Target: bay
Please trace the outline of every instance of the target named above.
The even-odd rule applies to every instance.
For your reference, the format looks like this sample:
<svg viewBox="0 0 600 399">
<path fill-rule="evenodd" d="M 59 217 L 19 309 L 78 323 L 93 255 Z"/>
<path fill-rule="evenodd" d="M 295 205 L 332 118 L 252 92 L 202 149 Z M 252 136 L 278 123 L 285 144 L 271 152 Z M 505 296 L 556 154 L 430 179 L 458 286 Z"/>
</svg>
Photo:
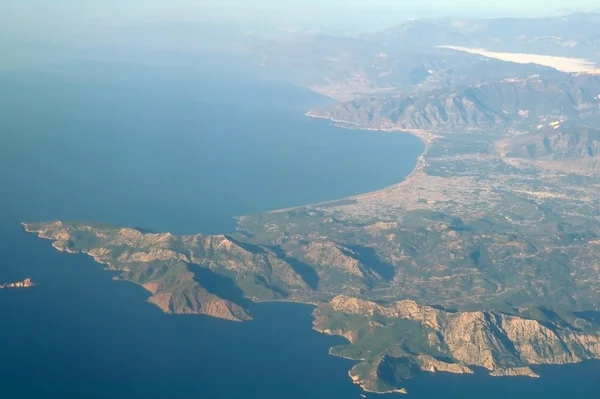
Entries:
<svg viewBox="0 0 600 399">
<path fill-rule="evenodd" d="M 378 189 L 401 180 L 411 171 L 424 145 L 411 135 L 343 130 L 303 115 L 309 109 L 331 101 L 294 85 L 272 71 L 220 61 L 189 59 L 156 65 L 107 63 L 81 60 L 42 69 L 2 72 L 0 82 L 0 282 L 16 281 L 30 275 L 38 285 L 31 290 L 0 290 L 0 397 L 5 398 L 332 398 L 359 398 L 362 392 L 346 375 L 353 362 L 328 356 L 328 348 L 345 340 L 312 332 L 310 306 L 276 303 L 255 305 L 253 322 L 233 323 L 202 316 L 171 316 L 146 303 L 147 293 L 136 285 L 111 281 L 112 275 L 86 256 L 58 253 L 45 241 L 23 232 L 19 222 L 60 219 L 100 221 L 176 233 L 225 233 L 235 230 L 235 216 L 333 199 Z M 600 363 L 588 362 L 578 365 L 537 367 L 543 378 L 492 378 L 480 372 L 473 376 L 423 373 L 405 384 L 413 398 L 595 397 L 600 388 Z"/>
<path fill-rule="evenodd" d="M 255 305 L 253 322 L 234 323 L 202 316 L 168 316 L 146 302 L 147 294 L 141 287 L 111 280 L 112 275 L 87 257 L 56 252 L 48 242 L 23 232 L 19 222 L 37 220 L 91 220 L 179 233 L 225 233 L 235 230 L 235 216 L 337 198 L 376 189 L 401 180 L 412 168 L 424 145 L 412 136 L 349 131 L 303 116 L 310 107 L 330 101 L 251 67 L 239 70 L 252 76 L 223 75 L 225 68 L 202 64 L 200 68 L 178 65 L 157 68 L 78 61 L 61 66 L 0 74 L 0 187 L 0 281 L 16 281 L 30 275 L 37 285 L 33 289 L 0 291 L 0 393 L 3 398 L 138 398 L 302 398 L 360 397 L 361 390 L 346 375 L 353 362 L 328 356 L 329 347 L 345 340 L 313 332 L 310 306 L 276 303 Z"/>
</svg>

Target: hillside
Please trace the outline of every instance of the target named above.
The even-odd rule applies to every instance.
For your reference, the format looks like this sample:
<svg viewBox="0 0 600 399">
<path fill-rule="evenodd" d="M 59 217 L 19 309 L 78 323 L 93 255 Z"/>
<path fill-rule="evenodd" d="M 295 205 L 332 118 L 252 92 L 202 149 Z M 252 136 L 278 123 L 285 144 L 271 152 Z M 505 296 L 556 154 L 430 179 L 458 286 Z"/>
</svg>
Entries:
<svg viewBox="0 0 600 399">
<path fill-rule="evenodd" d="M 600 130 L 588 128 L 578 128 L 562 129 L 557 124 L 556 129 L 549 129 L 511 138 L 504 139 L 497 143 L 497 149 L 501 155 L 510 158 L 517 158 L 538 165 L 567 173 L 574 173 L 588 175 L 600 175 Z"/>
<path fill-rule="evenodd" d="M 597 118 L 600 112 L 600 76 L 557 74 L 546 76 L 535 75 L 524 79 L 508 78 L 501 81 L 468 86 L 453 90 L 444 89 L 391 98 L 366 98 L 338 104 L 322 109 L 312 110 L 309 115 L 329 119 L 362 127 L 396 129 L 423 129 L 427 130 L 444 129 L 505 129 L 510 126 L 531 126 L 558 121 Z"/>
<path fill-rule="evenodd" d="M 368 389 L 392 392 L 402 386 L 402 379 L 411 378 L 415 370 L 452 372 L 458 374 L 473 373 L 472 366 L 484 368 L 493 376 L 516 375 L 538 377 L 529 365 L 573 363 L 592 358 L 600 358 L 600 335 L 596 332 L 584 332 L 560 320 L 542 322 L 518 316 L 493 312 L 451 312 L 417 304 L 409 300 L 384 305 L 349 297 L 335 297 L 329 305 L 324 305 L 315 312 L 315 328 L 323 333 L 346 336 L 351 345 L 340 345 L 331 349 L 332 354 L 360 361 L 350 372 L 353 379 Z"/>
<path fill-rule="evenodd" d="M 594 128 L 600 126 L 600 75 L 560 72 L 551 68 L 498 60 L 434 47 L 443 44 L 485 47 L 492 44 L 496 51 L 523 51 L 537 48 L 561 56 L 588 54 L 589 58 L 598 57 L 598 14 L 577 14 L 572 16 L 540 19 L 416 20 L 370 36 L 338 37 L 286 32 L 253 41 L 247 48 L 263 66 L 283 71 L 291 80 L 342 102 L 307 113 L 345 127 L 393 131 L 409 131 L 426 141 L 427 147 L 408 179 L 380 190 L 337 201 L 239 217 L 235 235 L 178 235 L 86 222 L 25 223 L 26 230 L 53 241 L 54 248 L 71 253 L 86 253 L 118 274 L 117 278 L 139 284 L 148 291 L 149 301 L 167 313 L 204 314 L 238 322 L 252 319 L 252 302 L 282 300 L 315 304 L 315 330 L 345 337 L 350 343 L 332 348 L 330 353 L 360 361 L 350 374 L 354 382 L 373 392 L 402 392 L 402 381 L 422 371 L 469 373 L 480 366 L 494 376 L 537 376 L 531 367 L 540 364 L 565 364 L 600 358 L 600 326 L 597 322 L 600 299 L 600 132 Z"/>
</svg>

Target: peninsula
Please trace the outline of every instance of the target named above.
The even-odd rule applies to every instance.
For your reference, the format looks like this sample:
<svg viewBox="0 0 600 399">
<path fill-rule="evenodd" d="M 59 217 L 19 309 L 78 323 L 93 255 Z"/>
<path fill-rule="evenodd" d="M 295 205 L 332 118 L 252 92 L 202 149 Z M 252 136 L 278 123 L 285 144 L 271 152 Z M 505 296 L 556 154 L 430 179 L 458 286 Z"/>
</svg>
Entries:
<svg viewBox="0 0 600 399">
<path fill-rule="evenodd" d="M 349 344 L 331 348 L 331 354 L 359 361 L 349 375 L 367 391 L 396 392 L 402 389 L 402 381 L 420 370 L 471 374 L 471 365 L 488 369 L 493 376 L 538 375 L 529 367 L 540 364 L 565 364 L 600 357 L 600 327 L 595 319 L 584 316 L 600 302 L 600 195 L 600 182 L 593 168 L 584 168 L 586 175 L 568 175 L 561 172 L 562 156 L 539 154 L 543 162 L 507 150 L 506 138 L 469 135 L 450 134 L 432 141 L 412 175 L 400 184 L 342 202 L 241 217 L 237 235 L 177 235 L 92 223 L 27 223 L 24 228 L 52 241 L 56 250 L 88 254 L 111 270 L 119 272 L 119 279 L 135 282 L 150 292 L 149 301 L 168 313 L 205 314 L 234 321 L 249 320 L 252 316 L 246 300 L 260 301 L 281 300 L 315 303 L 315 330 L 348 338 Z M 560 147 L 565 140 L 551 139 L 567 159 L 578 156 L 577 146 L 599 146 L 594 130 L 552 130 L 533 133 L 528 140 L 544 142 L 547 137 L 580 137 L 585 141 L 568 139 L 569 149 Z M 213 274 L 229 278 L 240 297 L 219 297 L 203 282 Z"/>
<path fill-rule="evenodd" d="M 573 363 L 600 358 L 600 178 L 600 91 L 600 75 L 562 72 L 546 66 L 510 63 L 438 47 L 449 32 L 474 48 L 488 48 L 487 20 L 472 23 L 416 21 L 368 39 L 345 40 L 343 49 L 320 36 L 313 39 L 330 51 L 302 54 L 302 62 L 329 63 L 319 78 L 305 83 L 315 90 L 345 101 L 309 112 L 309 116 L 327 119 L 346 127 L 416 134 L 428 146 L 409 178 L 391 187 L 338 201 L 240 217 L 235 235 L 176 235 L 102 223 L 57 221 L 24 224 L 25 229 L 51 241 L 58 251 L 87 254 L 123 279 L 140 285 L 148 291 L 149 301 L 167 313 L 209 315 L 241 323 L 252 318 L 250 302 L 283 300 L 315 304 L 313 327 L 324 334 L 345 336 L 349 343 L 331 348 L 330 354 L 357 361 L 349 376 L 368 392 L 405 393 L 402 382 L 420 372 L 472 373 L 478 367 L 495 377 L 516 376 L 538 377 L 535 365 Z M 265 49 L 256 49 L 267 64 L 295 61 L 271 42 Z M 215 276 L 229 282 L 228 293 L 210 291 Z M 415 38 L 431 41 L 430 46 L 420 50 L 414 47 Z M 490 41 L 497 44 L 520 36 L 510 28 L 510 37 Z M 391 43 L 406 43 L 406 52 L 399 52 Z M 573 16 L 570 23 L 581 25 L 583 21 Z"/>
</svg>

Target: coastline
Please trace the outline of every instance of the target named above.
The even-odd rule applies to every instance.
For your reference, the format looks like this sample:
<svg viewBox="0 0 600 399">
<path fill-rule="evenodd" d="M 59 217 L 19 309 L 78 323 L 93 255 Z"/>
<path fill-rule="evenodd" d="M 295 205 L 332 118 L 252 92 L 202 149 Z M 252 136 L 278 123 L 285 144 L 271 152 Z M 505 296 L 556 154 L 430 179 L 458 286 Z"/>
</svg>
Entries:
<svg viewBox="0 0 600 399">
<path fill-rule="evenodd" d="M 412 179 L 422 170 L 425 164 L 425 157 L 433 140 L 432 135 L 424 132 L 396 129 L 383 129 L 366 128 L 356 124 L 350 124 L 344 121 L 318 116 L 308 111 L 304 115 L 312 118 L 329 120 L 335 126 L 343 129 L 393 133 L 409 134 L 419 139 L 424 144 L 424 149 L 417 158 L 413 168 L 407 175 L 395 183 L 382 188 L 332 200 L 273 210 L 264 213 L 277 213 L 297 209 L 301 209 L 313 206 L 328 206 L 341 205 L 354 202 L 366 198 L 379 195 L 392 189 L 396 189 Z M 91 257 L 96 264 L 103 265 L 104 271 L 116 271 L 113 265 L 86 251 L 74 251 L 65 246 L 57 245 L 54 237 L 47 236 L 33 228 L 32 223 L 23 222 L 21 224 L 27 233 L 36 233 L 42 239 L 53 240 L 52 245 L 57 251 L 75 254 L 80 253 Z M 407 390 L 399 389 L 380 391 L 368 386 L 367 381 L 356 380 L 352 374 L 352 370 L 348 370 L 348 375 L 353 383 L 359 385 L 363 391 L 378 394 L 400 393 L 405 394 Z M 147 286 L 136 281 L 124 279 L 118 276 L 112 276 L 112 281 L 125 281 L 141 287 L 148 296 L 146 302 L 157 307 L 165 314 L 173 314 L 168 310 L 151 301 L 154 294 Z M 247 298 L 253 303 L 281 302 L 308 305 L 312 307 L 312 313 L 321 304 L 317 301 L 312 301 L 289 299 L 261 300 L 254 298 Z M 354 362 L 360 362 L 360 360 L 350 358 L 331 353 L 331 347 L 328 355 L 345 359 Z M 320 334 L 327 335 L 334 335 L 343 337 L 343 335 L 331 334 L 321 330 L 313 324 L 312 329 Z M 243 216 L 233 216 L 238 223 Z"/>
<path fill-rule="evenodd" d="M 434 142 L 436 136 L 421 130 L 399 129 L 379 129 L 362 127 L 358 124 L 332 118 L 312 114 L 312 110 L 304 114 L 308 117 L 327 120 L 336 126 L 344 129 L 355 130 L 408 134 L 419 139 L 424 145 L 424 150 L 417 159 L 415 166 L 409 174 L 399 182 L 380 189 L 350 196 L 333 200 L 326 201 L 279 209 L 268 211 L 264 213 L 271 214 L 279 213 L 312 207 L 321 207 L 334 206 L 340 203 L 347 202 L 354 202 L 378 196 L 386 192 L 400 188 L 419 174 L 425 164 L 425 158 L 430 148 L 430 144 Z"/>
<path fill-rule="evenodd" d="M 299 304 L 311 306 L 315 308 L 319 306 L 319 302 L 310 302 L 302 300 L 284 299 L 280 299 L 262 300 L 254 298 L 249 298 L 252 302 L 257 304 L 264 303 L 286 303 Z"/>
</svg>

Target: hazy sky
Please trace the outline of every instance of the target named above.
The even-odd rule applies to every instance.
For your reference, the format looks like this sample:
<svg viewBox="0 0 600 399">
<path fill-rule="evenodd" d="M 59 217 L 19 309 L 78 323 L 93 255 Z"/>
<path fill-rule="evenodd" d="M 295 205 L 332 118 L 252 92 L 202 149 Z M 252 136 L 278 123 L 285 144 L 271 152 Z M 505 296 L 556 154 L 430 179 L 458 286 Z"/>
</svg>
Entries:
<svg viewBox="0 0 600 399">
<path fill-rule="evenodd" d="M 590 8 L 598 2 L 587 0 L 389 0 L 0 0 L 0 32 L 8 30 L 24 34 L 43 31 L 86 31 L 97 26 L 137 24 L 142 23 L 208 19 L 212 18 L 257 20 L 257 16 L 270 23 L 288 23 L 293 20 L 300 25 L 339 24 L 360 29 L 375 29 L 390 26 L 409 18 L 448 15 L 454 16 L 548 15 L 562 8 Z"/>
<path fill-rule="evenodd" d="M 296 29 L 301 28 L 336 34 L 352 34 L 378 30 L 393 26 L 411 18 L 449 16 L 453 17 L 532 16 L 550 15 L 561 9 L 588 9 L 600 7 L 598 1 L 580 0 L 380 0 L 0 0 L 0 66 L 26 65 L 62 56 L 75 48 L 88 48 L 94 45 L 117 44 L 124 45 L 123 38 L 158 46 L 165 35 L 174 34 L 169 40 L 179 46 L 189 40 L 201 40 L 219 48 L 219 38 L 246 32 L 271 32 L 280 28 Z M 185 25 L 169 25 L 157 30 L 157 23 L 186 22 L 198 22 L 193 26 L 211 34 L 188 34 L 184 28 L 177 37 L 178 28 Z M 138 34 L 122 33 L 132 25 Z"/>
<path fill-rule="evenodd" d="M 148 20 L 188 18 L 199 15 L 202 8 L 209 7 L 231 8 L 232 14 L 241 9 L 268 10 L 284 13 L 291 10 L 295 12 L 299 9 L 308 16 L 312 12 L 329 8 L 336 8 L 338 12 L 350 8 L 363 8 L 367 9 L 384 8 L 422 10 L 443 10 L 454 14 L 469 13 L 475 10 L 497 14 L 502 13 L 512 14 L 519 12 L 541 14 L 549 13 L 562 8 L 589 8 L 597 2 L 585 0 L 423 0 L 268 0 L 1 0 L 0 5 L 0 24 L 9 23 L 14 19 L 37 21 L 44 20 L 74 20 L 78 18 L 102 20 L 112 20 L 116 22 L 144 21 Z"/>
<path fill-rule="evenodd" d="M 507 9 L 523 9 L 534 10 L 537 8 L 548 10 L 569 7 L 584 7 L 595 4 L 589 0 L 505 0 L 501 1 L 491 0 L 420 0 L 417 2 L 413 0 L 408 1 L 396 0 L 256 0 L 251 2 L 246 0 L 205 0 L 203 1 L 189 2 L 198 4 L 201 3 L 213 5 L 247 7 L 272 7 L 293 6 L 301 5 L 315 7 L 313 6 L 360 7 L 384 7 L 413 8 L 415 4 L 425 8 L 434 7 L 446 8 L 461 7 L 492 8 L 498 8 L 498 4 Z"/>
</svg>

